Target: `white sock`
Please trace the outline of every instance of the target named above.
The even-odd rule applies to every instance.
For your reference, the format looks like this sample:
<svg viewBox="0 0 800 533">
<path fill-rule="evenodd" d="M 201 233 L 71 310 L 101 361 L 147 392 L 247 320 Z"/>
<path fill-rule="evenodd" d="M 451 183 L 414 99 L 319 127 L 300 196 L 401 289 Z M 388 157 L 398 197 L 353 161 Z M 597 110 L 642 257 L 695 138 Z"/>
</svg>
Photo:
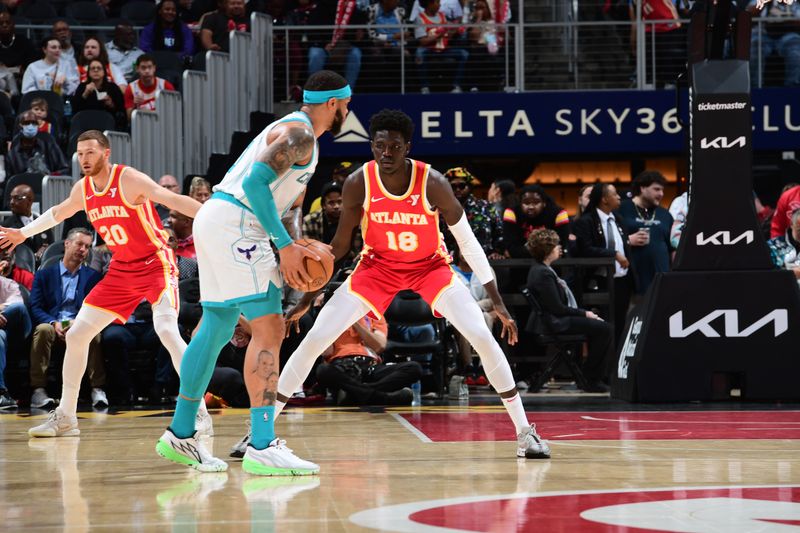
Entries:
<svg viewBox="0 0 800 533">
<path fill-rule="evenodd" d="M 519 434 L 526 430 L 530 427 L 520 395 L 517 392 L 513 397 L 507 398 L 501 398 L 503 404 L 514 424 L 516 428 L 516 433 Z"/>
<path fill-rule="evenodd" d="M 275 403 L 274 416 L 276 418 L 279 416 L 286 404 L 286 403 L 276 399 Z"/>
</svg>

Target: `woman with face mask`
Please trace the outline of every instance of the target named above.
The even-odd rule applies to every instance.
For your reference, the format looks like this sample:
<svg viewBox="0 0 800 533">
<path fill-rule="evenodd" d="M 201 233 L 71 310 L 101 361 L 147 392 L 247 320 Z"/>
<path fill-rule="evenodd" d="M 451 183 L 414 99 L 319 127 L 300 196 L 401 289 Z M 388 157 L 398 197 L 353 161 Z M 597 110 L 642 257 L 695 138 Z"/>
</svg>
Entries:
<svg viewBox="0 0 800 533">
<path fill-rule="evenodd" d="M 37 90 L 48 90 L 64 96 L 73 94 L 79 82 L 77 72 L 71 63 L 61 59 L 61 48 L 58 39 L 52 36 L 45 38 L 42 43 L 43 59 L 31 63 L 25 71 L 22 83 L 22 94 Z"/>
<path fill-rule="evenodd" d="M 67 174 L 69 170 L 69 165 L 66 158 L 51 135 L 46 133 L 37 133 L 38 125 L 36 117 L 31 110 L 19 114 L 20 133 L 15 136 L 13 140 L 7 156 L 7 164 L 6 171 L 9 176 L 26 172 L 35 172 L 45 174 Z"/>
</svg>

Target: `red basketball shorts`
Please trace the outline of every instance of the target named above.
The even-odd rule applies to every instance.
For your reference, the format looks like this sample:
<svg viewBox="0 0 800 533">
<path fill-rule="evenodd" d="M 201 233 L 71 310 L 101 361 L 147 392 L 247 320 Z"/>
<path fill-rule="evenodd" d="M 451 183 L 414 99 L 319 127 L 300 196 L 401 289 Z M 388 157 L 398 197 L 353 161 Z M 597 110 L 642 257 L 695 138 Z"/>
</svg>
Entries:
<svg viewBox="0 0 800 533">
<path fill-rule="evenodd" d="M 144 297 L 152 304 L 157 303 L 162 297 L 166 297 L 173 308 L 177 311 L 179 306 L 178 291 L 178 272 L 172 249 L 163 249 L 148 257 L 130 262 L 111 261 L 109 269 L 105 276 L 90 292 L 84 300 L 84 304 L 114 314 L 118 323 L 125 323 Z"/>
<path fill-rule="evenodd" d="M 381 318 L 397 293 L 407 289 L 412 290 L 420 295 L 430 306 L 433 311 L 438 299 L 444 291 L 456 282 L 456 275 L 444 258 L 438 256 L 411 263 L 391 262 L 383 261 L 376 257 L 364 256 L 348 280 L 348 291 L 358 297 L 368 305 L 374 318 Z M 439 315 L 434 311 L 435 317 Z"/>
</svg>

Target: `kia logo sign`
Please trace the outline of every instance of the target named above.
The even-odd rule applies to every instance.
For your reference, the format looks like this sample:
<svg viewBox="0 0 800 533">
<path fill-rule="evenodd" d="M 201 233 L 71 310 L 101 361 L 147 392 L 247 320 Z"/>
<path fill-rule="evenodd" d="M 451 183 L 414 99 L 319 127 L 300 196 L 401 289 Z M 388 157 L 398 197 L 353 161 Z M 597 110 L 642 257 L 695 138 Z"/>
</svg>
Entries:
<svg viewBox="0 0 800 533">
<path fill-rule="evenodd" d="M 739 330 L 739 321 L 738 310 L 732 309 L 714 310 L 694 323 L 684 326 L 683 319 L 683 311 L 678 311 L 669 317 L 669 334 L 671 338 L 684 338 L 696 332 L 710 338 L 745 338 L 752 335 L 772 322 L 773 326 L 773 336 L 777 337 L 784 333 L 788 330 L 788 309 L 774 309 L 744 329 Z M 722 333 L 713 327 L 711 323 L 724 316 L 724 329 Z"/>
<path fill-rule="evenodd" d="M 746 145 L 746 136 L 741 136 L 734 139 L 730 139 L 726 137 L 706 138 L 701 139 L 701 149 L 726 149 L 738 146 L 742 148 Z"/>
<path fill-rule="evenodd" d="M 730 231 L 718 231 L 705 238 L 703 232 L 698 233 L 696 236 L 696 242 L 698 246 L 710 245 L 719 246 L 729 246 L 734 245 L 744 240 L 745 244 L 751 244 L 754 240 L 754 233 L 752 230 L 748 230 L 732 239 Z"/>
</svg>

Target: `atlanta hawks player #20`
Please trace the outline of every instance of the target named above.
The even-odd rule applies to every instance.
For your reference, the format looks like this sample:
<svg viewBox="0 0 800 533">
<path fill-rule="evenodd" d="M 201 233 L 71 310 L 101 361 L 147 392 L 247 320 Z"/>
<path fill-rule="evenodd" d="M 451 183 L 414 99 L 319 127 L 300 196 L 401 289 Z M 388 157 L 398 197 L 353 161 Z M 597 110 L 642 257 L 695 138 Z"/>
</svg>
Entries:
<svg viewBox="0 0 800 533">
<path fill-rule="evenodd" d="M 79 435 L 76 412 L 80 383 L 86 368 L 90 341 L 113 321 L 124 323 L 144 296 L 152 305 L 154 328 L 161 341 L 170 353 L 174 367 L 178 370 L 186 344 L 180 336 L 177 322 L 178 308 L 177 269 L 174 256 L 151 201 L 159 203 L 193 218 L 202 204 L 186 196 L 178 195 L 160 186 L 148 176 L 130 167 L 110 163 L 110 145 L 106 136 L 98 130 L 90 130 L 77 137 L 77 156 L 85 177 L 76 182 L 67 198 L 21 229 L 0 228 L 0 248 L 13 248 L 32 235 L 39 234 L 84 209 L 89 220 L 113 253 L 108 272 L 86 297 L 80 310 L 66 334 L 66 351 L 63 364 L 63 384 L 60 406 L 52 412 L 46 422 L 29 430 L 31 437 L 51 437 Z M 212 434 L 210 415 L 204 409 L 197 421 L 200 432 Z"/>
<path fill-rule="evenodd" d="M 470 228 L 465 215 L 448 182 L 428 164 L 408 158 L 414 126 L 409 116 L 398 110 L 382 110 L 370 119 L 371 146 L 374 159 L 347 178 L 343 188 L 343 208 L 337 231 L 331 243 L 336 260 L 342 259 L 349 249 L 354 228 L 361 221 L 364 247 L 359 265 L 323 308 L 310 331 L 289 359 L 279 379 L 276 417 L 290 396 L 305 379 L 317 357 L 347 328 L 367 313 L 380 317 L 398 292 L 405 289 L 414 290 L 429 303 L 434 312 L 447 318 L 475 348 L 481 359 L 488 379 L 500 396 L 515 426 L 518 437 L 517 457 L 549 458 L 549 445 L 538 436 L 533 425 L 529 424 L 508 363 L 503 352 L 482 318 L 481 310 L 449 265 L 450 259 L 440 239 L 438 216 L 443 216 L 459 246 L 461 253 L 489 294 L 502 325 L 502 334 L 513 345 L 517 339 L 517 328 L 501 298 L 486 256 Z M 296 322 L 309 308 L 313 295 L 309 293 L 287 315 L 287 323 Z"/>
</svg>

